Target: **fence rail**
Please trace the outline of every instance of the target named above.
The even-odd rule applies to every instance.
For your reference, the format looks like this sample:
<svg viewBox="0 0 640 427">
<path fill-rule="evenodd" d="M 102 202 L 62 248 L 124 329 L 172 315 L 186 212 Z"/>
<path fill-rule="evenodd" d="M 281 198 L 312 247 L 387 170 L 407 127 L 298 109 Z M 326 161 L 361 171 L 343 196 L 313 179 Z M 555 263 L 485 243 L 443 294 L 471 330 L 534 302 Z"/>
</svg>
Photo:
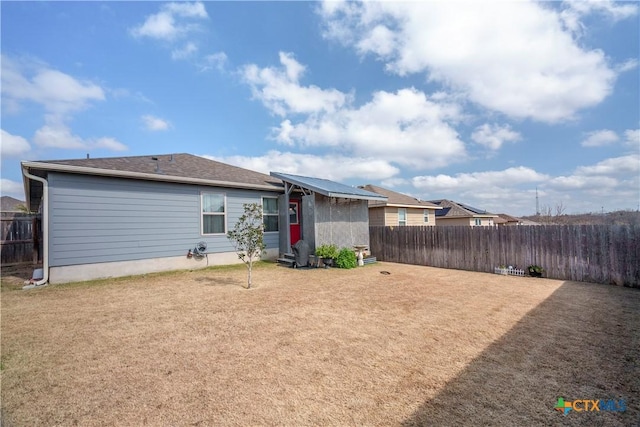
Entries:
<svg viewBox="0 0 640 427">
<path fill-rule="evenodd" d="M 0 260 L 3 265 L 7 265 L 29 263 L 38 263 L 40 260 L 40 247 L 39 249 L 40 237 L 39 227 L 40 221 L 39 216 L 24 214 L 4 214 L 0 220 Z"/>
<path fill-rule="evenodd" d="M 379 260 L 437 267 L 484 272 L 494 272 L 495 267 L 503 265 L 524 269 L 531 264 L 542 266 L 545 270 L 544 276 L 561 280 L 584 281 L 615 284 L 640 288 L 640 226 L 634 225 L 607 226 L 603 225 L 545 225 L 543 226 L 485 227 L 446 226 L 438 227 L 411 226 L 401 227 L 370 227 L 370 250 Z"/>
</svg>

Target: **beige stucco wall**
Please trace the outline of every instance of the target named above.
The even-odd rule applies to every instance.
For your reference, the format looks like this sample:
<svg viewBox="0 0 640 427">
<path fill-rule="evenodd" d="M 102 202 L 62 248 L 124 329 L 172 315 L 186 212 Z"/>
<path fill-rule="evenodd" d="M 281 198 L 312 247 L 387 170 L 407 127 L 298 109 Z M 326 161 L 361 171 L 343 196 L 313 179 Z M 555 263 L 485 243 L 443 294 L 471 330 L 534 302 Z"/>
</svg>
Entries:
<svg viewBox="0 0 640 427">
<path fill-rule="evenodd" d="M 397 207 L 386 207 L 382 208 L 370 209 L 370 223 L 372 220 L 372 210 L 375 210 L 375 223 L 370 224 L 373 225 L 398 226 L 398 209 L 402 209 Z M 424 209 L 414 208 L 405 208 L 407 213 L 407 226 L 434 226 L 436 223 L 434 210 L 429 209 L 429 221 L 425 223 L 424 220 Z M 381 213 L 384 213 L 384 218 L 381 217 Z"/>
</svg>

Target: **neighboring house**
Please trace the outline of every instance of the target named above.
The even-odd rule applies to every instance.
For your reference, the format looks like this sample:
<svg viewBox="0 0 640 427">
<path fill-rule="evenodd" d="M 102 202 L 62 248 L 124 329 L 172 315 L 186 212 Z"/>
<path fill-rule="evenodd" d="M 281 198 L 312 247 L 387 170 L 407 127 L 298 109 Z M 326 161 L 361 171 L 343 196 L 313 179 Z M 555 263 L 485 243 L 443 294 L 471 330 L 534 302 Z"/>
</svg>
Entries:
<svg viewBox="0 0 640 427">
<path fill-rule="evenodd" d="M 494 219 L 494 224 L 500 226 L 511 226 L 524 225 L 524 221 L 522 219 L 518 218 L 505 214 L 501 213 L 503 214 L 498 214 L 497 213 L 498 217 Z"/>
<path fill-rule="evenodd" d="M 25 202 L 19 200 L 9 196 L 1 196 L 0 205 L 0 211 L 4 213 L 5 212 L 25 212 L 25 206 L 26 206 Z"/>
<path fill-rule="evenodd" d="M 281 179 L 285 186 L 285 193 L 280 199 L 280 206 L 289 206 L 288 213 L 281 210 L 281 223 L 290 225 L 281 228 L 280 237 L 280 252 L 290 252 L 289 248 L 301 239 L 305 240 L 313 252 L 317 246 L 324 244 L 334 244 L 340 247 L 369 246 L 369 215 L 368 202 L 386 203 L 387 197 L 361 188 L 352 187 L 324 179 L 272 172 L 271 176 Z"/>
<path fill-rule="evenodd" d="M 396 192 L 380 187 L 369 184 L 359 187 L 362 189 L 385 196 L 387 201 L 374 200 L 370 200 L 368 205 L 369 211 L 369 221 L 372 226 L 436 226 L 436 211 L 444 209 L 432 203 L 420 200 L 410 196 Z"/>
<path fill-rule="evenodd" d="M 269 221 L 269 216 L 278 212 L 277 199 L 283 192 L 282 182 L 270 176 L 188 154 L 21 162 L 29 209 L 42 211 L 45 280 L 56 283 L 153 272 L 176 269 L 191 269 L 209 265 L 237 263 L 237 255 L 226 235 L 243 211 L 243 203 L 260 203 L 267 207 L 265 211 L 267 258 L 277 258 L 279 242 L 278 224 Z M 186 257 L 200 242 L 206 243 L 207 256 Z"/>
<path fill-rule="evenodd" d="M 357 231 L 351 224 L 328 225 L 324 222 L 347 222 L 354 218 L 368 229 L 368 217 L 358 214 L 357 202 L 367 196 L 325 192 L 320 188 L 294 185 L 300 177 L 283 182 L 288 176 L 284 174 L 267 175 L 188 154 L 22 162 L 27 204 L 32 211 L 41 211 L 42 217 L 44 278 L 39 283 L 59 283 L 181 269 L 189 269 L 239 262 L 233 243 L 227 237 L 226 233 L 233 228 L 246 203 L 262 204 L 265 229 L 266 259 L 275 259 L 289 248 L 290 243 L 281 244 L 281 235 L 290 236 L 292 228 L 299 227 L 299 238 L 343 245 L 368 244 L 368 230 L 365 237 L 356 234 L 347 240 L 341 230 Z M 302 203 L 302 210 L 297 218 L 288 215 L 291 205 L 288 201 Z M 342 185 L 325 180 L 325 187 Z"/>
<path fill-rule="evenodd" d="M 483 210 L 464 204 L 444 199 L 442 200 L 432 200 L 431 202 L 443 208 L 436 212 L 436 226 L 494 226 L 494 221 L 498 216 Z"/>
</svg>

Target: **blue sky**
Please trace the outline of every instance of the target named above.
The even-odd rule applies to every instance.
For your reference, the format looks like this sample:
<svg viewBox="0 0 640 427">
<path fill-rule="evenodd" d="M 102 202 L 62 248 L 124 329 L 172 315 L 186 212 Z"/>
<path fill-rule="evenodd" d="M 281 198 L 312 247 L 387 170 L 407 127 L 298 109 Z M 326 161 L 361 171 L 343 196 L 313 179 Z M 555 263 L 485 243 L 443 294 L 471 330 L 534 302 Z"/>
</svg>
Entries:
<svg viewBox="0 0 640 427">
<path fill-rule="evenodd" d="M 426 200 L 447 198 L 499 213 L 535 214 L 536 187 L 541 207 L 563 207 L 566 213 L 593 212 L 640 208 L 640 155 L 639 14 L 637 2 L 582 1 L 578 2 L 335 2 L 5 2 L 0 3 L 2 24 L 2 194 L 24 199 L 19 161 L 157 154 L 187 152 L 267 173 L 275 171 L 327 178 L 352 185 L 372 183 Z"/>
</svg>

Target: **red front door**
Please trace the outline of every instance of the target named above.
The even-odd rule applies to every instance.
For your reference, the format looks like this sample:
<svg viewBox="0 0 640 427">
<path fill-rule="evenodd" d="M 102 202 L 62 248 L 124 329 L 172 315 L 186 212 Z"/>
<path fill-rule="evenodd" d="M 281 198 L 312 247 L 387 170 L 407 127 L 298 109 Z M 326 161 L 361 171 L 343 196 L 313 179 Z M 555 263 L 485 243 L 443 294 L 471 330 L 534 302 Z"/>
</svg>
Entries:
<svg viewBox="0 0 640 427">
<path fill-rule="evenodd" d="M 301 237 L 300 226 L 300 200 L 290 200 L 289 205 L 290 234 L 291 240 L 291 245 L 293 245 L 299 241 Z"/>
</svg>

